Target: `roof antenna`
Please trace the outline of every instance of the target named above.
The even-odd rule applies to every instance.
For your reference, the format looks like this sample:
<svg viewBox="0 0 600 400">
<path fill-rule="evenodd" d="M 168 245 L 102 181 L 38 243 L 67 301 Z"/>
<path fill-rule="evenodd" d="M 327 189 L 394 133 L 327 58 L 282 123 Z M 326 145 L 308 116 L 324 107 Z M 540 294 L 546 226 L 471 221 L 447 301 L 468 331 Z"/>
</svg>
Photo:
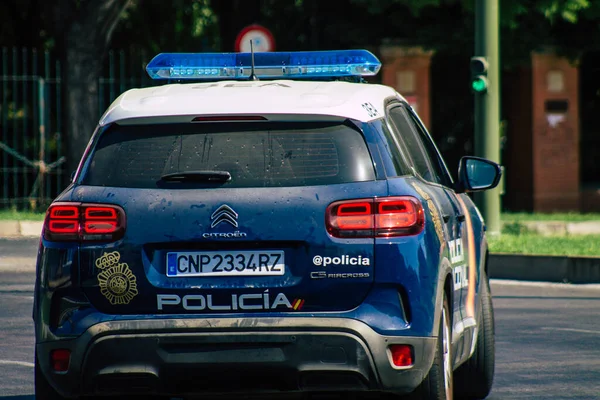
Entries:
<svg viewBox="0 0 600 400">
<path fill-rule="evenodd" d="M 250 40 L 251 56 L 251 73 L 248 80 L 257 81 L 259 80 L 255 73 L 255 64 L 254 55 L 253 44 L 253 40 Z"/>
</svg>

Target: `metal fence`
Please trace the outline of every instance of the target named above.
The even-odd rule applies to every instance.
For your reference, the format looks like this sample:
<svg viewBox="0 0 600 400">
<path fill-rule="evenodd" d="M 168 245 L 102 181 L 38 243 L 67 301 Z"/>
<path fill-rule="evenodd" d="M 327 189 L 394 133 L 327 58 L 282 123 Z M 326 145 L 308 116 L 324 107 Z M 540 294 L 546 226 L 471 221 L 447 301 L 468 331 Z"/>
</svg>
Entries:
<svg viewBox="0 0 600 400">
<path fill-rule="evenodd" d="M 70 174 L 65 168 L 66 135 L 65 131 L 64 86 L 61 81 L 61 63 L 53 54 L 25 48 L 1 48 L 0 66 L 0 208 L 31 209 L 43 208 L 67 185 Z M 154 85 L 143 70 L 148 59 L 142 52 L 109 51 L 99 82 L 98 99 L 98 117 L 119 94 L 133 87 L 142 87 Z"/>
</svg>

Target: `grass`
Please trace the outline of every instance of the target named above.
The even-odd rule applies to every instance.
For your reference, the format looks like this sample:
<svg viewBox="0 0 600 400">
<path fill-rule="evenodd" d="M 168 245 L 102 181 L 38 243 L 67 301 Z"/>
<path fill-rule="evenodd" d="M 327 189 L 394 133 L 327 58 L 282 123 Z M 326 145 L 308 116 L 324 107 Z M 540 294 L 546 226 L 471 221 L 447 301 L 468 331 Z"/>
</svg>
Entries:
<svg viewBox="0 0 600 400">
<path fill-rule="evenodd" d="M 490 248 L 490 252 L 495 253 L 529 254 L 534 255 L 585 256 L 591 256 L 596 257 L 600 256 L 600 235 L 582 235 L 560 236 L 544 236 L 530 233 L 518 234 L 504 233 L 497 237 L 488 237 Z"/>
<path fill-rule="evenodd" d="M 10 210 L 0 210 L 0 221 L 12 220 L 29 221 L 43 221 L 45 214 L 44 212 L 19 211 Z"/>
<path fill-rule="evenodd" d="M 600 213 L 577 213 L 573 212 L 569 213 L 508 213 L 506 212 L 501 215 L 502 222 L 518 222 L 541 221 L 579 222 L 592 221 L 600 221 Z"/>
</svg>

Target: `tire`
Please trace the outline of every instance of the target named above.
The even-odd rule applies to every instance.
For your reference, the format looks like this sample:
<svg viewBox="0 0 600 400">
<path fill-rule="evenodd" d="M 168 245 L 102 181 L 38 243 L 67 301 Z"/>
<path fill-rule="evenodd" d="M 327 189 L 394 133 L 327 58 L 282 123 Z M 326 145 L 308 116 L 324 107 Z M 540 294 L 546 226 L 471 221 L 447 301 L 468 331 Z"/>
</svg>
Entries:
<svg viewBox="0 0 600 400">
<path fill-rule="evenodd" d="M 425 400 L 453 400 L 453 372 L 451 348 L 451 344 L 452 330 L 450 309 L 445 295 L 441 314 L 436 351 L 433 364 L 426 378 L 414 392 L 412 398 L 417 398 Z"/>
<path fill-rule="evenodd" d="M 455 395 L 456 399 L 474 400 L 486 398 L 490 393 L 493 383 L 495 364 L 495 338 L 494 317 L 492 301 L 487 277 L 484 272 L 481 277 L 484 281 L 482 285 L 482 290 L 480 298 L 480 307 L 481 311 L 478 318 L 478 324 L 479 328 L 477 338 L 475 350 L 471 358 L 458 368 L 455 374 Z"/>
<path fill-rule="evenodd" d="M 36 400 L 66 400 L 66 398 L 60 395 L 50 384 L 47 380 L 40 368 L 38 359 L 36 354 L 35 358 L 34 375 L 34 391 Z"/>
</svg>

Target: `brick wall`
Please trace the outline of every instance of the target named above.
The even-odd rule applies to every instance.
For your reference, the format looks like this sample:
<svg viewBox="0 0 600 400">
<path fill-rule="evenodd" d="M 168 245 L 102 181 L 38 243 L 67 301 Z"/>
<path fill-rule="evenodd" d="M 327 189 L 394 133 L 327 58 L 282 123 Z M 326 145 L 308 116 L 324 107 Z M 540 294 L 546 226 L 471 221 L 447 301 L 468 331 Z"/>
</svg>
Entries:
<svg viewBox="0 0 600 400">
<path fill-rule="evenodd" d="M 572 65 L 565 59 L 550 53 L 533 53 L 532 58 L 532 82 L 533 186 L 533 211 L 553 211 L 580 210 L 579 144 L 579 123 L 578 68 Z"/>
<path fill-rule="evenodd" d="M 432 52 L 425 51 L 417 47 L 409 47 L 390 45 L 380 47 L 380 52 L 382 60 L 382 83 L 396 89 L 413 106 L 427 128 L 431 129 L 430 86 L 430 71 Z"/>
</svg>

